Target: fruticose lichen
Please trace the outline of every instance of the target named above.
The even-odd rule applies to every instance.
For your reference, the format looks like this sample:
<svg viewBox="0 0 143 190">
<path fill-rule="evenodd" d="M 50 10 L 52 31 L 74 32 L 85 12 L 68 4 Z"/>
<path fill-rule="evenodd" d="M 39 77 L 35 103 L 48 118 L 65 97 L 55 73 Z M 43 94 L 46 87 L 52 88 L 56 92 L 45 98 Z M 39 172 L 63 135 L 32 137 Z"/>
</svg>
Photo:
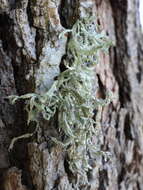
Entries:
<svg viewBox="0 0 143 190">
<path fill-rule="evenodd" d="M 14 103 L 19 99 L 27 99 L 26 108 L 28 115 L 28 125 L 31 121 L 35 121 L 37 123 L 37 127 L 42 127 L 39 120 L 39 115 L 42 115 L 43 119 L 47 120 L 51 120 L 55 114 L 58 114 L 58 130 L 62 132 L 63 137 L 61 141 L 60 141 L 54 137 L 50 137 L 54 142 L 62 146 L 65 151 L 67 152 L 69 164 L 71 171 L 83 174 L 89 169 L 91 168 L 89 160 L 90 154 L 95 155 L 99 154 L 100 151 L 93 142 L 93 136 L 98 138 L 96 125 L 97 125 L 96 121 L 93 118 L 94 114 L 94 110 L 110 102 L 110 95 L 108 92 L 106 100 L 96 98 L 95 93 L 93 90 L 93 82 L 95 73 L 94 69 L 96 64 L 98 63 L 98 59 L 101 51 L 107 51 L 111 43 L 107 37 L 104 32 L 97 32 L 99 31 L 98 27 L 95 22 L 95 18 L 90 18 L 86 19 L 78 20 L 71 30 L 67 30 L 63 32 L 60 36 L 61 39 L 66 33 L 70 33 L 70 39 L 67 50 L 71 57 L 65 61 L 66 70 L 60 73 L 58 77 L 54 82 L 50 89 L 46 93 L 42 94 L 35 94 L 33 93 L 20 96 L 11 96 L 12 103 Z"/>
</svg>

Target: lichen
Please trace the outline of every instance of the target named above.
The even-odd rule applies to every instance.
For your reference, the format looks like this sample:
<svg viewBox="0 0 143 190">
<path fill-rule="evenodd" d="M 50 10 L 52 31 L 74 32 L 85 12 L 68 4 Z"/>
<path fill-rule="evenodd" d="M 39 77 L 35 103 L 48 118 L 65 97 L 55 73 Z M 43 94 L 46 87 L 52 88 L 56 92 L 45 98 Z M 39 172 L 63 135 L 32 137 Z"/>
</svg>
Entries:
<svg viewBox="0 0 143 190">
<path fill-rule="evenodd" d="M 98 63 L 99 53 L 101 51 L 107 51 L 111 43 L 107 36 L 103 32 L 99 33 L 98 31 L 98 27 L 95 22 L 95 18 L 88 18 L 86 19 L 78 20 L 71 30 L 67 30 L 60 35 L 61 39 L 65 34 L 67 32 L 69 32 L 71 37 L 68 46 L 68 53 L 70 54 L 70 58 L 65 61 L 66 70 L 60 73 L 58 77 L 47 92 L 42 94 L 36 94 L 32 93 L 21 96 L 11 96 L 12 103 L 14 103 L 19 99 L 27 99 L 26 109 L 28 113 L 28 124 L 32 121 L 36 122 L 38 127 L 42 127 L 39 119 L 39 115 L 43 117 L 46 120 L 51 120 L 58 112 L 58 126 L 59 134 L 62 135 L 61 141 L 60 141 L 54 137 L 50 137 L 55 143 L 60 145 L 67 152 L 70 170 L 74 173 L 79 173 L 83 175 L 91 168 L 89 160 L 91 154 L 96 156 L 102 153 L 93 141 L 93 136 L 98 138 L 99 133 L 97 133 L 98 129 L 97 128 L 98 123 L 93 119 L 94 114 L 94 110 L 100 107 L 105 105 L 110 102 L 110 93 L 108 93 L 105 100 L 98 99 L 93 92 L 94 69 L 96 64 Z"/>
</svg>

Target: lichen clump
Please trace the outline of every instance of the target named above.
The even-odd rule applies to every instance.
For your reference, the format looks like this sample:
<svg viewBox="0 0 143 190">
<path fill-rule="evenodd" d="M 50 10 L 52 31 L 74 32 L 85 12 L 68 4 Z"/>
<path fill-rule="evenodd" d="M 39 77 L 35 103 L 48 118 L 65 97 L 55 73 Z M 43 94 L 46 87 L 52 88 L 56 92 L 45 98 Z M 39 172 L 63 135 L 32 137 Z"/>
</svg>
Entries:
<svg viewBox="0 0 143 190">
<path fill-rule="evenodd" d="M 93 117 L 95 109 L 98 109 L 98 106 L 106 104 L 109 100 L 109 98 L 102 100 L 96 98 L 93 92 L 93 82 L 95 75 L 94 67 L 98 62 L 99 55 L 100 51 L 107 51 L 111 43 L 107 37 L 104 32 L 98 33 L 98 27 L 93 18 L 78 20 L 71 30 L 68 30 L 62 33 L 60 37 L 64 37 L 65 33 L 68 32 L 70 33 L 70 38 L 67 51 L 70 58 L 65 61 L 66 70 L 60 73 L 60 74 L 51 87 L 46 93 L 42 94 L 28 94 L 21 96 L 11 96 L 12 104 L 18 99 L 27 99 L 27 103 L 26 108 L 28 112 L 28 124 L 32 121 L 36 121 L 38 127 L 40 127 L 39 114 L 46 120 L 51 120 L 55 114 L 58 114 L 58 123 L 59 131 L 62 131 L 63 136 L 62 141 L 57 140 L 55 137 L 51 137 L 54 142 L 62 146 L 67 152 L 69 163 L 70 169 L 74 172 L 83 173 L 87 171 L 90 167 L 89 161 L 90 153 L 95 154 L 100 151 L 96 148 L 96 144 L 93 143 L 93 138 L 96 134 L 96 123 Z"/>
</svg>

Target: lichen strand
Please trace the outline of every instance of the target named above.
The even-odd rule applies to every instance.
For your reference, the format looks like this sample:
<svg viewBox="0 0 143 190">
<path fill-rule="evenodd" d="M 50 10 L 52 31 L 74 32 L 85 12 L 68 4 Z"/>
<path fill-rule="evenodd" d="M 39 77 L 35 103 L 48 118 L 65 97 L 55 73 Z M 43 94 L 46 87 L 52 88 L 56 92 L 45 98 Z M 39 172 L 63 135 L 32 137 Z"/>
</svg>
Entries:
<svg viewBox="0 0 143 190">
<path fill-rule="evenodd" d="M 85 173 L 91 168 L 90 161 L 90 157 L 96 159 L 98 155 L 101 155 L 100 147 L 98 147 L 98 139 L 95 144 L 93 141 L 93 136 L 99 139 L 98 123 L 93 120 L 93 111 L 106 104 L 110 102 L 110 94 L 107 94 L 107 98 L 104 100 L 96 98 L 93 92 L 93 88 L 92 83 L 94 79 L 94 65 L 98 63 L 99 52 L 104 51 L 106 52 L 111 44 L 104 32 L 98 33 L 98 27 L 95 22 L 95 18 L 89 18 L 87 19 L 78 20 L 71 30 L 69 30 L 64 32 L 59 36 L 64 38 L 66 32 L 71 32 L 71 38 L 68 47 L 68 51 L 72 56 L 71 62 L 65 61 L 65 65 L 67 69 L 63 72 L 59 74 L 58 79 L 56 80 L 48 91 L 42 94 L 27 94 L 19 97 L 15 96 L 11 97 L 13 103 L 18 99 L 27 99 L 28 124 L 32 121 L 36 121 L 40 127 L 39 115 L 42 115 L 44 120 L 51 120 L 58 111 L 58 126 L 59 134 L 62 134 L 62 140 L 60 141 L 55 137 L 50 137 L 54 142 L 59 145 L 67 152 L 70 170 L 75 174 L 79 174 L 85 177 L 85 182 L 87 179 Z"/>
</svg>

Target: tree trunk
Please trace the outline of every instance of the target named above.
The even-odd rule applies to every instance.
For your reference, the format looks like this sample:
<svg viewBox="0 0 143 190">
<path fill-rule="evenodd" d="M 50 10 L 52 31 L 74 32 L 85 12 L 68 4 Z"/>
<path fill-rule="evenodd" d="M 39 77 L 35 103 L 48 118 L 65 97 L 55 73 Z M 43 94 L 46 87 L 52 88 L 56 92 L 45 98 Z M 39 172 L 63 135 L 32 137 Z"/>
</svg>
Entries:
<svg viewBox="0 0 143 190">
<path fill-rule="evenodd" d="M 4 190 L 21 190 L 25 188 L 21 183 L 21 172 L 13 166 L 22 170 L 22 182 L 30 190 L 34 189 L 37 190 L 71 190 L 75 189 L 86 190 L 120 190 L 141 190 L 143 186 L 143 108 L 142 110 L 143 100 L 142 90 L 143 84 L 143 44 L 139 18 L 139 4 L 138 0 L 95 0 L 74 0 L 22 0 L 18 1 L 12 0 L 0 0 L 0 106 L 0 167 L 1 183 L 3 186 Z M 55 78 L 63 70 L 63 60 L 67 52 L 68 38 L 58 39 L 64 28 L 71 29 L 80 16 L 88 13 L 92 15 L 96 15 L 98 23 L 106 32 L 115 44 L 110 50 L 109 55 L 100 54 L 100 64 L 96 66 L 95 75 L 98 82 L 99 88 L 97 95 L 101 97 L 105 97 L 105 90 L 111 90 L 115 97 L 109 105 L 101 109 L 101 126 L 103 135 L 103 139 L 100 145 L 101 150 L 111 152 L 111 158 L 106 160 L 102 156 L 100 168 L 95 164 L 90 172 L 87 172 L 87 177 L 88 183 L 85 183 L 81 175 L 76 175 L 71 172 L 68 165 L 66 154 L 58 145 L 52 146 L 49 137 L 57 133 L 56 128 L 58 124 L 56 120 L 52 123 L 43 123 L 43 127 L 36 136 L 29 139 L 22 139 L 16 142 L 11 152 L 7 150 L 13 137 L 21 135 L 25 133 L 33 131 L 33 126 L 27 127 L 27 116 L 24 107 L 25 102 L 18 102 L 14 106 L 9 103 L 7 96 L 15 94 L 21 95 L 29 92 L 43 93 L 51 86 Z M 14 179 L 8 176 L 15 176 Z"/>
</svg>

